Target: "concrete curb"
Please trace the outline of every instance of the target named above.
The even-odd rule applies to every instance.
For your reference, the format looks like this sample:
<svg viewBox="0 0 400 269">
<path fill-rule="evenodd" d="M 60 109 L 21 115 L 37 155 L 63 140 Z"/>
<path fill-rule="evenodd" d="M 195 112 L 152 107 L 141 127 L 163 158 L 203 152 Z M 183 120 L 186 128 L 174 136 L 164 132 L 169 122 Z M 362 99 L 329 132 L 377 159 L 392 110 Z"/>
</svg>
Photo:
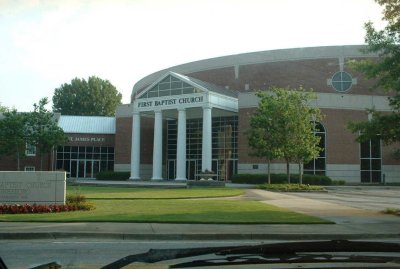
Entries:
<svg viewBox="0 0 400 269">
<path fill-rule="evenodd" d="M 353 234 L 325 234 L 321 233 L 309 234 L 294 233 L 288 234 L 287 233 L 283 234 L 276 233 L 272 234 L 265 233 L 261 234 L 185 234 L 136 234 L 114 233 L 96 233 L 74 232 L 70 233 L 64 232 L 44 232 L 42 233 L 0 233 L 0 240 L 27 240 L 48 239 L 52 240 L 63 239 L 104 239 L 127 240 L 160 240 L 164 241 L 171 240 L 321 240 L 358 239 L 365 239 L 400 238 L 400 233 L 394 233 L 372 234 L 367 233 Z"/>
</svg>

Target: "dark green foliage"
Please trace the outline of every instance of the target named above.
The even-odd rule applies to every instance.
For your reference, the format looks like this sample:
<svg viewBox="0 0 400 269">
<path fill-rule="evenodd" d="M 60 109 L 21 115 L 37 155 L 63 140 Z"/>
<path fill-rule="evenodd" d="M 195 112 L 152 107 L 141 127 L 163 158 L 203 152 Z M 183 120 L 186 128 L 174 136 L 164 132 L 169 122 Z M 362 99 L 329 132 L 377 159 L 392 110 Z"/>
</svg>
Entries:
<svg viewBox="0 0 400 269">
<path fill-rule="evenodd" d="M 333 180 L 332 183 L 334 185 L 345 185 L 346 182 L 343 180 Z"/>
<path fill-rule="evenodd" d="M 3 116 L 0 120 L 0 157 L 5 156 L 12 156 L 17 162 L 17 170 L 20 171 L 20 161 L 24 156 L 27 140 L 27 127 L 28 118 L 26 113 L 19 113 L 14 109 L 12 110 L 8 110 L 4 112 Z"/>
<path fill-rule="evenodd" d="M 43 155 L 51 152 L 56 145 L 61 145 L 68 140 L 62 129 L 58 125 L 53 113 L 49 111 L 45 108 L 48 102 L 47 98 L 42 98 L 38 104 L 34 103 L 34 111 L 27 113 L 18 113 L 15 109 L 4 112 L 4 118 L 0 120 L 0 155 L 9 155 L 14 156 L 17 161 L 17 169 L 20 170 L 20 159 L 24 157 L 26 145 L 35 146 L 40 157 L 40 170 L 43 170 Z"/>
<path fill-rule="evenodd" d="M 371 22 L 365 23 L 366 34 L 365 39 L 367 46 L 363 51 L 366 53 L 373 53 L 379 56 L 373 60 L 369 59 L 351 62 L 351 66 L 364 74 L 367 79 L 374 79 L 376 83 L 374 89 L 378 88 L 393 93 L 388 99 L 391 109 L 391 113 L 381 113 L 372 108 L 368 111 L 372 116 L 370 121 L 360 122 L 353 122 L 349 124 L 349 129 L 354 133 L 361 134 L 357 140 L 361 142 L 376 138 L 377 134 L 385 144 L 392 144 L 400 141 L 400 79 L 400 15 L 400 1 L 384 0 L 377 0 L 375 1 L 383 7 L 383 18 L 387 23 L 386 27 L 382 30 L 377 30 Z M 400 154 L 400 150 L 392 150 L 398 158 Z"/>
<path fill-rule="evenodd" d="M 121 104 L 122 94 L 117 91 L 116 87 L 111 84 L 108 80 L 103 80 L 92 75 L 88 80 L 76 78 L 72 80 L 70 84 L 65 83 L 55 90 L 53 98 L 53 109 L 55 112 L 59 112 L 65 115 L 83 115 L 106 116 L 111 116 L 115 115 L 115 112 L 118 105 Z"/>
<path fill-rule="evenodd" d="M 26 114 L 28 118 L 26 123 L 27 131 L 27 143 L 36 147 L 40 157 L 40 170 L 43 170 L 43 158 L 44 154 L 51 152 L 55 146 L 59 145 L 63 145 L 67 141 L 67 137 L 64 132 L 62 128 L 58 126 L 57 122 L 54 117 L 54 114 L 46 109 L 45 107 L 48 103 L 48 98 L 42 98 L 38 104 L 34 103 L 34 111 Z"/>
<path fill-rule="evenodd" d="M 267 174 L 237 174 L 232 177 L 232 183 L 247 184 L 261 184 L 268 183 L 268 178 Z M 326 176 L 322 175 L 317 175 L 303 174 L 303 184 L 318 185 L 332 185 L 332 179 Z M 271 174 L 271 184 L 283 184 L 287 183 L 287 174 Z M 298 174 L 291 175 L 291 183 L 299 183 L 300 178 Z"/>
<path fill-rule="evenodd" d="M 104 172 L 101 172 L 96 175 L 96 179 L 99 180 L 116 180 L 114 181 L 123 180 L 128 180 L 130 177 L 130 172 L 119 172 L 108 171 Z"/>
</svg>

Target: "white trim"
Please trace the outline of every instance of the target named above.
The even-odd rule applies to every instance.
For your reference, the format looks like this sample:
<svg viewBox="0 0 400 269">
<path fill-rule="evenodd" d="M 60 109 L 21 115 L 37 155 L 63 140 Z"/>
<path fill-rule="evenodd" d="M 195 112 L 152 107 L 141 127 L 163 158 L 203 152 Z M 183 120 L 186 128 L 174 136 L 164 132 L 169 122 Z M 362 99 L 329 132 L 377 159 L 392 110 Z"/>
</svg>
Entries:
<svg viewBox="0 0 400 269">
<path fill-rule="evenodd" d="M 400 165 L 382 165 L 382 183 L 383 181 L 383 176 L 385 176 L 385 183 L 400 183 Z"/>
<path fill-rule="evenodd" d="M 167 71 L 164 75 L 161 76 L 151 84 L 139 93 L 135 98 L 135 100 L 140 99 L 140 97 L 159 83 L 167 77 L 170 76 L 172 76 L 187 83 L 188 84 L 205 92 L 209 92 L 209 90 L 198 84 L 192 81 L 187 77 L 171 71 Z M 164 98 L 168 97 L 172 97 L 170 96 L 163 96 L 165 97 Z M 159 97 L 159 98 L 163 98 L 163 97 Z"/>
<path fill-rule="evenodd" d="M 337 93 L 321 93 L 317 92 L 317 100 L 313 100 L 310 104 L 316 106 L 320 108 L 333 109 L 363 110 L 369 109 L 374 107 L 377 111 L 391 111 L 389 104 L 388 96 L 359 95 L 355 94 Z M 254 91 L 249 93 L 239 93 L 238 102 L 239 109 L 242 108 L 254 108 L 258 107 L 259 98 L 255 95 Z"/>
<path fill-rule="evenodd" d="M 29 145 L 27 142 L 26 144 L 25 155 L 31 157 L 37 156 L 36 155 L 37 150 L 36 146 L 32 145 Z"/>
<path fill-rule="evenodd" d="M 354 183 L 359 184 L 361 183 L 360 174 L 360 164 L 326 164 L 326 175 L 334 180 L 343 180 L 347 183 Z"/>
<path fill-rule="evenodd" d="M 35 166 L 24 166 L 24 171 L 27 172 L 34 172 L 35 170 Z"/>
</svg>

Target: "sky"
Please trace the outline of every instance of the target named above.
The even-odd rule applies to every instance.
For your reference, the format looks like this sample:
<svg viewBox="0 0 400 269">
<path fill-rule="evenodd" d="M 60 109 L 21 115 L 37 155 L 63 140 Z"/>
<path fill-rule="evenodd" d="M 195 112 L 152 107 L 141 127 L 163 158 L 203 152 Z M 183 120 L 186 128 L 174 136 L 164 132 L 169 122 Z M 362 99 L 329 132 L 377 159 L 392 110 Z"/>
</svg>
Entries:
<svg viewBox="0 0 400 269">
<path fill-rule="evenodd" d="M 259 51 L 289 48 L 340 45 L 353 45 L 364 44 L 365 31 L 363 27 L 365 22 L 372 21 L 378 29 L 383 27 L 382 16 L 382 8 L 372 0 L 156 0 L 0 0 L 0 105 L 23 111 L 33 111 L 33 104 L 45 97 L 52 99 L 55 89 L 77 77 L 86 79 L 90 76 L 96 76 L 110 81 L 123 96 L 122 103 L 129 103 L 131 92 L 134 84 L 147 75 L 165 68 L 198 60 L 228 55 Z"/>
</svg>

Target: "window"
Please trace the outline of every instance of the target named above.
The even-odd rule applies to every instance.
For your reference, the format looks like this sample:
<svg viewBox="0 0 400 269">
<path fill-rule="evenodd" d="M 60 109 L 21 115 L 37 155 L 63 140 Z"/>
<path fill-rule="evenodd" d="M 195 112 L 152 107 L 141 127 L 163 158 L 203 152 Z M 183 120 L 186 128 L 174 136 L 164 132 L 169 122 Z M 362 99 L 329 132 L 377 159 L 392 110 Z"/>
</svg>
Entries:
<svg viewBox="0 0 400 269">
<path fill-rule="evenodd" d="M 94 178 L 97 173 L 101 171 L 113 171 L 114 167 L 114 148 L 112 147 L 81 146 L 58 146 L 56 154 L 56 170 L 64 170 L 68 172 L 71 178 L 81 177 L 90 178 Z"/>
<path fill-rule="evenodd" d="M 156 85 L 141 96 L 140 95 L 139 99 L 148 98 L 171 96 L 185 94 L 201 93 L 202 91 L 198 89 L 195 88 L 189 84 L 182 81 L 170 75 L 164 79 Z"/>
<path fill-rule="evenodd" d="M 360 143 L 360 175 L 362 183 L 381 183 L 381 167 L 382 163 L 381 152 L 381 144 L 380 139 L 376 138 Z"/>
<path fill-rule="evenodd" d="M 212 169 L 217 175 L 217 180 L 229 180 L 231 174 L 237 172 L 238 148 L 238 116 L 230 116 L 226 117 L 212 117 Z M 189 176 L 189 171 L 195 170 L 195 176 L 201 172 L 202 154 L 202 133 L 203 119 L 199 119 L 188 119 L 186 122 L 186 155 L 188 164 L 187 169 L 188 178 L 194 178 Z M 175 175 L 175 166 L 177 143 L 177 120 L 167 120 L 167 151 L 168 175 L 171 180 Z"/>
<path fill-rule="evenodd" d="M 25 166 L 24 169 L 24 171 L 29 172 L 35 171 L 35 167 L 33 166 Z"/>
<path fill-rule="evenodd" d="M 353 81 L 352 77 L 349 73 L 342 71 L 335 73 L 332 77 L 331 82 L 332 86 L 336 91 L 340 92 L 344 92 L 348 91 L 351 87 L 353 83 Z"/>
<path fill-rule="evenodd" d="M 325 175 L 326 167 L 326 151 L 325 153 L 326 144 L 325 146 L 326 140 L 326 134 L 325 129 L 321 123 L 315 123 L 314 128 L 314 133 L 315 135 L 320 137 L 319 146 L 322 150 L 319 154 L 319 156 L 308 163 L 304 164 L 304 173 L 308 174 L 321 175 Z"/>
<path fill-rule="evenodd" d="M 27 156 L 36 156 L 36 146 L 32 145 L 31 145 L 27 143 L 26 145 L 26 149 L 25 154 Z"/>
</svg>

